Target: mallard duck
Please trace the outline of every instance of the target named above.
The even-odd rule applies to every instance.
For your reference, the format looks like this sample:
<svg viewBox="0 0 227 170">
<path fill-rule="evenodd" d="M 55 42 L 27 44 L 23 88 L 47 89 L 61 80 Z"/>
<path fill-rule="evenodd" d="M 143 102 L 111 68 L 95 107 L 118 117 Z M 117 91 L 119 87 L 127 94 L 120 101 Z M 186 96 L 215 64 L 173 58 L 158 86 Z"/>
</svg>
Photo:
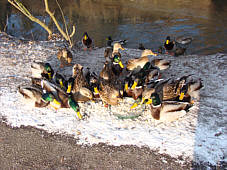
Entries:
<svg viewBox="0 0 227 170">
<path fill-rule="evenodd" d="M 71 91 L 73 92 L 71 93 L 74 93 L 80 90 L 81 87 L 85 87 L 88 88 L 88 84 L 85 77 L 84 78 L 83 71 L 83 66 L 79 64 L 75 64 L 73 67 L 73 73 L 72 77 L 74 78 L 73 86 Z"/>
<path fill-rule="evenodd" d="M 31 70 L 33 79 L 34 78 L 46 78 L 48 80 L 52 80 L 54 73 L 54 71 L 49 63 L 37 62 L 33 62 L 31 65 Z"/>
<path fill-rule="evenodd" d="M 170 39 L 170 36 L 167 36 L 166 40 L 164 44 L 165 49 L 168 51 L 173 50 L 175 44 L 173 40 L 172 42 Z"/>
<path fill-rule="evenodd" d="M 47 92 L 46 97 L 51 97 L 53 109 L 54 107 L 56 110 L 60 108 L 67 108 L 68 106 L 67 102 L 68 94 L 62 89 L 53 83 L 44 79 L 40 79 L 34 78 L 32 80 L 32 84 L 41 87 L 43 90 L 43 94 Z M 48 94 L 50 93 L 51 95 Z"/>
<path fill-rule="evenodd" d="M 100 73 L 100 75 L 99 75 L 102 80 L 111 81 L 115 79 L 115 74 L 113 73 L 112 66 L 111 62 L 106 61 L 104 64 L 102 71 Z"/>
<path fill-rule="evenodd" d="M 84 47 L 84 50 L 91 49 L 92 49 L 92 39 L 89 37 L 87 32 L 84 32 L 82 40 L 82 43 Z"/>
<path fill-rule="evenodd" d="M 153 59 L 151 62 L 152 65 L 158 67 L 160 70 L 164 70 L 169 68 L 171 63 L 170 61 L 163 59 Z"/>
<path fill-rule="evenodd" d="M 117 55 L 116 55 L 113 57 L 112 68 L 113 73 L 117 76 L 119 76 L 123 70 L 124 66 L 122 63 L 121 58 Z"/>
<path fill-rule="evenodd" d="M 185 54 L 186 48 L 181 47 L 177 47 L 174 51 L 174 56 L 179 57 L 177 56 L 184 55 Z"/>
<path fill-rule="evenodd" d="M 156 67 L 153 67 L 150 62 L 147 62 L 143 67 L 143 68 L 136 72 L 132 71 L 130 77 L 131 77 L 133 81 L 133 85 L 132 85 L 131 89 L 133 89 L 139 85 L 139 86 L 143 86 L 142 87 L 150 82 L 155 80 L 155 77 L 159 76 L 159 71 L 160 69 Z"/>
<path fill-rule="evenodd" d="M 60 65 L 61 69 L 62 68 L 65 66 L 70 66 L 73 58 L 72 55 L 72 53 L 66 48 L 62 48 L 61 50 L 60 48 L 57 54 L 57 57 L 59 60 L 61 64 Z"/>
<path fill-rule="evenodd" d="M 83 118 L 80 112 L 79 105 L 78 104 L 71 95 L 68 97 L 68 103 L 69 107 L 73 109 L 77 114 L 77 116 L 80 120 L 81 119 Z"/>
<path fill-rule="evenodd" d="M 139 45 L 138 49 L 143 50 L 145 50 L 145 48 L 143 44 L 141 43 L 139 43 Z"/>
<path fill-rule="evenodd" d="M 126 39 L 122 40 L 112 40 L 112 38 L 113 37 L 109 36 L 106 38 L 107 42 L 107 47 L 114 47 L 112 46 L 116 43 L 120 43 L 122 45 L 126 44 L 127 40 Z"/>
<path fill-rule="evenodd" d="M 127 66 L 126 67 L 128 68 L 126 69 L 131 71 L 136 69 L 139 70 L 148 62 L 149 62 L 149 60 L 148 55 L 152 55 L 156 56 L 157 54 L 154 53 L 150 50 L 147 49 L 143 51 L 140 58 L 137 58 L 128 60 Z"/>
<path fill-rule="evenodd" d="M 63 89 L 66 90 L 67 82 L 64 76 L 56 72 L 53 77 L 54 82 Z"/>
<path fill-rule="evenodd" d="M 114 43 L 112 55 L 112 58 L 114 58 L 114 56 L 119 56 L 117 57 L 121 58 L 121 53 L 120 55 L 119 49 L 124 50 L 125 50 L 120 43 Z"/>
<path fill-rule="evenodd" d="M 180 90 L 179 100 L 183 101 L 187 100 L 191 103 L 195 102 L 190 98 L 200 99 L 198 98 L 200 98 L 199 94 L 200 90 L 203 86 L 203 85 L 200 79 L 196 79 L 198 80 L 191 80 L 187 82 L 184 84 L 183 85 Z"/>
<path fill-rule="evenodd" d="M 100 88 L 95 90 L 99 93 L 101 99 L 105 104 L 112 105 L 116 105 L 118 104 L 121 99 L 122 101 L 121 95 L 119 91 L 119 89 L 118 89 L 111 84 L 110 82 L 104 81 L 100 81 L 100 86 L 99 86 Z"/>
<path fill-rule="evenodd" d="M 43 101 L 42 98 L 42 93 L 43 95 L 42 89 L 36 86 L 32 85 L 33 86 L 20 86 L 18 90 L 20 94 L 22 94 L 26 102 L 26 104 L 29 104 L 33 106 L 34 107 L 46 107 L 49 103 Z"/>
<path fill-rule="evenodd" d="M 134 101 L 135 100 L 140 96 L 141 96 L 141 95 L 143 91 L 143 84 L 140 83 L 139 80 L 135 80 L 135 76 L 131 73 L 128 75 L 127 76 L 124 81 L 124 95 L 122 96 L 127 97 L 133 97 Z M 134 85 L 135 83 L 136 81 L 136 86 Z M 134 86 L 136 87 L 133 87 Z"/>
<path fill-rule="evenodd" d="M 191 43 L 193 39 L 191 37 L 179 36 L 181 37 L 177 37 L 175 40 L 176 43 L 184 45 L 187 45 Z"/>
<path fill-rule="evenodd" d="M 189 103 L 185 102 L 167 101 L 162 101 L 157 93 L 153 93 L 151 96 L 151 99 L 152 103 L 150 104 L 151 110 L 151 114 L 153 118 L 162 122 L 171 122 L 176 120 L 185 115 L 188 110 L 192 105 Z"/>
</svg>

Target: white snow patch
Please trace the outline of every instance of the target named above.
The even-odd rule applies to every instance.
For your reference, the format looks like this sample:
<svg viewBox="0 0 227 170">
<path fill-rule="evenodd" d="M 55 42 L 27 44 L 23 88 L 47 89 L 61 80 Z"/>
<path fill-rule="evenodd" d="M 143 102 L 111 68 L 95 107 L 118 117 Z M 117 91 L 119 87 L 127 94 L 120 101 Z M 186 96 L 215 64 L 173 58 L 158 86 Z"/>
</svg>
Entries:
<svg viewBox="0 0 227 170">
<path fill-rule="evenodd" d="M 113 107 L 111 111 L 106 109 L 101 102 L 97 103 L 89 102 L 80 105 L 82 113 L 87 115 L 86 119 L 82 121 L 78 120 L 72 109 L 61 109 L 57 111 L 47 108 L 36 108 L 28 107 L 22 100 L 22 96 L 16 92 L 18 85 L 25 84 L 29 84 L 30 69 L 30 65 L 33 60 L 41 60 L 50 62 L 56 70 L 59 64 L 56 55 L 57 51 L 55 45 L 42 43 L 40 45 L 21 45 L 19 49 L 12 46 L 6 45 L 0 49 L 1 53 L 0 86 L 0 117 L 5 117 L 8 124 L 14 127 L 27 126 L 33 126 L 51 133 L 52 132 L 71 135 L 79 139 L 78 144 L 95 144 L 103 142 L 109 145 L 126 145 L 147 146 L 162 153 L 168 154 L 173 157 L 183 156 L 183 158 L 188 158 L 197 162 L 206 162 L 214 165 L 221 161 L 226 161 L 227 146 L 226 123 L 226 104 L 227 100 L 226 95 L 226 79 L 227 71 L 226 67 L 227 55 L 219 54 L 207 56 L 184 56 L 176 58 L 167 56 L 157 56 L 163 58 L 167 58 L 172 61 L 172 67 L 165 73 L 166 77 L 170 76 L 177 77 L 193 73 L 195 77 L 202 78 L 205 88 L 202 88 L 200 102 L 196 101 L 195 104 L 185 116 L 174 122 L 170 123 L 160 123 L 152 119 L 149 109 L 141 107 L 131 112 L 130 107 L 133 102 L 131 98 L 126 98 L 119 106 Z M 73 63 L 79 63 L 95 71 L 99 71 L 102 67 L 104 60 L 103 53 L 105 49 L 97 49 L 90 52 L 77 51 L 74 55 Z M 141 50 L 128 49 L 122 53 L 124 63 L 130 58 L 140 57 Z M 129 114 L 143 114 L 136 119 L 121 120 L 117 118 L 118 114 L 124 115 Z M 67 76 L 71 76 L 71 68 L 67 68 L 61 71 Z M 24 55 L 19 54 L 23 52 Z"/>
</svg>

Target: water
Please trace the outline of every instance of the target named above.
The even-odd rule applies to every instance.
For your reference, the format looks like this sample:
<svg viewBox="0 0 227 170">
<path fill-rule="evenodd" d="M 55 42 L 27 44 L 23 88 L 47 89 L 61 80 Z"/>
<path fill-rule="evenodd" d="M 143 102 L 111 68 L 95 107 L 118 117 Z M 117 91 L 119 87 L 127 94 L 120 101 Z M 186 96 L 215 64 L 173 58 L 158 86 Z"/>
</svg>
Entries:
<svg viewBox="0 0 227 170">
<path fill-rule="evenodd" d="M 59 0 L 69 25 L 76 24 L 76 30 L 75 41 L 80 41 L 83 31 L 87 31 L 94 40 L 96 46 L 100 47 L 105 46 L 106 41 L 105 39 L 109 34 L 115 39 L 128 39 L 129 41 L 126 47 L 137 48 L 139 43 L 143 43 L 145 47 L 155 50 L 163 43 L 168 34 L 172 37 L 183 36 L 192 36 L 193 42 L 186 53 L 191 54 L 213 54 L 219 52 L 227 52 L 227 0 L 205 0 L 201 1 L 195 0 L 123 0 L 75 0 L 61 1 Z M 0 24 L 1 30 L 5 29 L 7 33 L 17 36 L 37 40 L 45 40 L 48 34 L 38 25 L 30 21 L 14 8 L 7 4 L 7 0 L 0 0 Z M 46 22 L 52 29 L 56 29 L 45 12 L 43 1 L 35 1 L 23 0 L 23 4 L 37 17 Z M 55 11 L 55 16 L 62 21 L 59 9 L 54 0 L 49 2 L 52 11 Z M 6 28 L 4 27 L 8 23 Z"/>
</svg>

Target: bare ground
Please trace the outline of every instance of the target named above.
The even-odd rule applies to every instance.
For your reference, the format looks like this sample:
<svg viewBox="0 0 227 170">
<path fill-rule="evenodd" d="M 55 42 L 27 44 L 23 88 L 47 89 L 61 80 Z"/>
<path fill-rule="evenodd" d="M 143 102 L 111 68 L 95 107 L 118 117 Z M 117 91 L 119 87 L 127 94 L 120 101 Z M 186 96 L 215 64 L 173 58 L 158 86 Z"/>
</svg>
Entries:
<svg viewBox="0 0 227 170">
<path fill-rule="evenodd" d="M 186 164 L 179 164 L 176 159 L 171 158 L 170 156 L 158 154 L 157 152 L 152 151 L 148 148 L 141 148 L 134 146 L 109 146 L 105 144 L 101 144 L 90 146 L 86 146 L 78 145 L 76 139 L 68 136 L 63 136 L 54 134 L 50 134 L 32 127 L 12 128 L 1 122 L 0 127 L 1 134 L 0 139 L 0 165 L 1 169 L 52 169 L 190 169 L 191 165 L 190 163 Z"/>
</svg>

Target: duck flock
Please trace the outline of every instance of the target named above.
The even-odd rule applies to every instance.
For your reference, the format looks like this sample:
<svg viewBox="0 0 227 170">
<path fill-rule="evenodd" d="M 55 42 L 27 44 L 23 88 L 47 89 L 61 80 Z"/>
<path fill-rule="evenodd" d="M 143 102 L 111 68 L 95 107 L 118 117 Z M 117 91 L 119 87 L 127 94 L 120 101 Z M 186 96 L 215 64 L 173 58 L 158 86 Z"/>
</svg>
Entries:
<svg viewBox="0 0 227 170">
<path fill-rule="evenodd" d="M 203 87 L 201 79 L 196 79 L 191 75 L 186 75 L 177 79 L 171 78 L 164 78 L 165 71 L 170 67 L 170 61 L 163 59 L 155 59 L 151 60 L 148 56 L 156 56 L 160 53 L 166 53 L 177 56 L 184 54 L 185 50 L 192 40 L 191 38 L 183 37 L 179 38 L 171 42 L 169 35 L 165 41 L 163 46 L 159 48 L 158 53 L 154 53 L 149 49 L 145 49 L 141 43 L 138 49 L 141 49 L 141 57 L 128 60 L 124 65 L 122 59 L 121 50 L 124 50 L 123 46 L 126 40 L 120 41 L 115 41 L 110 37 L 107 38 L 107 46 L 105 50 L 103 59 L 105 62 L 103 68 L 100 73 L 92 72 L 88 69 L 85 72 L 82 65 L 78 64 L 72 65 L 73 56 L 69 49 L 65 48 L 59 49 L 57 56 L 60 62 L 60 68 L 67 67 L 72 67 L 72 76 L 67 79 L 57 71 L 55 72 L 49 63 L 37 62 L 33 62 L 31 65 L 32 78 L 31 79 L 31 85 L 23 86 L 19 86 L 19 91 L 23 96 L 27 103 L 31 104 L 36 107 L 45 107 L 50 106 L 56 110 L 63 108 L 72 108 L 76 113 L 78 119 L 82 119 L 86 116 L 80 112 L 80 102 L 86 102 L 90 101 L 94 102 L 101 100 L 105 106 L 111 110 L 111 106 L 118 105 L 126 97 L 130 97 L 134 99 L 134 103 L 129 109 L 136 109 L 137 106 L 144 105 L 150 109 L 152 117 L 157 120 L 164 118 L 168 121 L 173 121 L 180 118 L 179 111 L 188 111 L 193 105 L 195 100 L 199 98 L 199 90 Z M 81 41 L 85 50 L 92 50 L 93 42 L 86 32 L 85 32 Z"/>
</svg>

